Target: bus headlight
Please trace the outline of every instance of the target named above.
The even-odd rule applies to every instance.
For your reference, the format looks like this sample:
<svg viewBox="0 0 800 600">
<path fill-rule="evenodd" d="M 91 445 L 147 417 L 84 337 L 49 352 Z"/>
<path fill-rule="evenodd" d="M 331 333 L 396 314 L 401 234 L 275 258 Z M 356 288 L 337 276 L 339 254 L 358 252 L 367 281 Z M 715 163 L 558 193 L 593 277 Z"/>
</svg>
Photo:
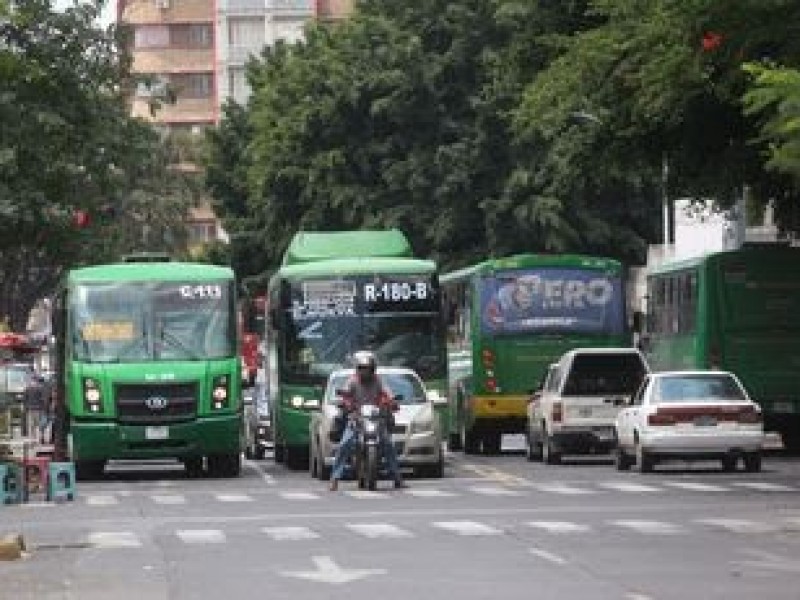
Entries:
<svg viewBox="0 0 800 600">
<path fill-rule="evenodd" d="M 291 403 L 292 407 L 300 409 L 304 404 L 304 400 L 302 396 L 296 395 L 291 398 Z"/>
<path fill-rule="evenodd" d="M 85 410 L 91 413 L 97 413 L 102 411 L 102 394 L 100 390 L 99 383 L 95 379 L 87 377 L 83 379 L 83 390 L 84 406 Z"/>
<path fill-rule="evenodd" d="M 214 377 L 212 384 L 212 408 L 216 410 L 220 410 L 228 407 L 230 398 L 229 389 L 229 379 L 227 375 L 222 375 Z"/>
</svg>

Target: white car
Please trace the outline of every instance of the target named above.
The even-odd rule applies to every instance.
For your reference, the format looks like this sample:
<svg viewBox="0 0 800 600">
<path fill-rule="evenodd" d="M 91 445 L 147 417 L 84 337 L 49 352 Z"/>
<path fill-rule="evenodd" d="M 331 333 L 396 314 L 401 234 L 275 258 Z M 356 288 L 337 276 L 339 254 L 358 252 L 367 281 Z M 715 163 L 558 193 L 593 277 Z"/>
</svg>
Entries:
<svg viewBox="0 0 800 600">
<path fill-rule="evenodd" d="M 533 394 L 528 406 L 526 434 L 527 440 L 527 455 L 529 460 L 542 460 L 547 464 L 559 463 L 563 454 L 585 454 L 595 452 L 609 453 L 616 445 L 614 430 L 615 419 L 625 402 L 638 388 L 649 368 L 643 355 L 636 348 L 578 348 L 565 353 L 558 362 L 550 366 L 542 387 Z"/>
<path fill-rule="evenodd" d="M 625 470 L 636 464 L 641 472 L 651 471 L 657 462 L 670 459 L 720 459 L 725 471 L 734 471 L 739 457 L 743 458 L 745 469 L 753 473 L 761 469 L 761 453 L 764 440 L 763 421 L 760 407 L 750 399 L 740 381 L 732 373 L 720 371 L 681 371 L 653 374 L 647 377 L 626 408 L 619 413 L 615 424 L 618 441 L 616 468 Z"/>
<path fill-rule="evenodd" d="M 399 409 L 394 415 L 394 426 L 391 434 L 401 468 L 413 468 L 415 472 L 435 477 L 443 477 L 444 457 L 442 442 L 442 429 L 434 406 L 447 400 L 433 393 L 429 394 L 420 378 L 413 370 L 399 367 L 378 367 L 377 374 L 383 384 L 394 397 L 398 399 Z M 338 411 L 338 399 L 336 391 L 345 387 L 347 380 L 354 376 L 354 369 L 342 369 L 333 372 L 329 377 L 321 408 L 312 414 L 310 425 L 310 471 L 312 476 L 322 479 L 330 479 L 337 444 L 331 440 L 331 434 Z"/>
</svg>

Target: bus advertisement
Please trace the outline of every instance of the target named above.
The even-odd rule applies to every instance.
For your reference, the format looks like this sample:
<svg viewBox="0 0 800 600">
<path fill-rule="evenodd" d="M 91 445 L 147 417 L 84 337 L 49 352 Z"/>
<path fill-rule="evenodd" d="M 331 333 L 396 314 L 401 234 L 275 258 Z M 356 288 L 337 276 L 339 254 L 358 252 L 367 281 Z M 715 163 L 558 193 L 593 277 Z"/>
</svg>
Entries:
<svg viewBox="0 0 800 600">
<path fill-rule="evenodd" d="M 794 452 L 800 451 L 800 316 L 800 249 L 778 244 L 746 244 L 742 249 L 716 253 L 693 259 L 664 265 L 648 273 L 648 318 L 643 343 L 648 359 L 655 370 L 676 369 L 716 368 L 731 371 L 742 381 L 751 397 L 762 407 L 765 430 L 780 432 L 785 447 Z"/>
<path fill-rule="evenodd" d="M 328 234 L 298 234 L 312 237 L 311 243 L 315 245 L 314 259 L 285 265 L 273 277 L 270 285 L 268 351 L 269 374 L 268 378 L 275 436 L 275 459 L 291 468 L 302 468 L 308 461 L 310 412 L 318 409 L 328 374 L 348 364 L 353 353 L 364 348 L 374 351 L 380 365 L 409 367 L 415 370 L 431 390 L 443 393 L 446 387 L 446 353 L 440 307 L 440 295 L 435 263 L 406 256 L 403 243 L 397 243 L 399 231 L 382 232 L 340 232 Z M 400 249 L 399 256 L 392 256 L 391 248 Z"/>
<path fill-rule="evenodd" d="M 573 255 L 523 255 L 489 260 L 441 277 L 448 326 L 450 425 L 448 440 L 451 449 L 462 449 L 467 453 L 498 454 L 503 433 L 522 433 L 525 427 L 527 402 L 531 392 L 542 380 L 549 364 L 558 360 L 564 352 L 577 347 L 629 346 L 622 264 L 612 259 Z"/>
<path fill-rule="evenodd" d="M 149 459 L 174 457 L 183 461 L 189 474 L 200 475 L 205 458 L 210 476 L 233 477 L 240 473 L 242 411 L 241 394 L 241 367 L 237 344 L 234 273 L 228 268 L 177 262 L 124 262 L 69 270 L 56 296 L 54 307 L 56 386 L 57 390 L 55 440 L 58 453 L 73 458 L 81 478 L 101 476 L 106 462 L 112 459 Z"/>
</svg>

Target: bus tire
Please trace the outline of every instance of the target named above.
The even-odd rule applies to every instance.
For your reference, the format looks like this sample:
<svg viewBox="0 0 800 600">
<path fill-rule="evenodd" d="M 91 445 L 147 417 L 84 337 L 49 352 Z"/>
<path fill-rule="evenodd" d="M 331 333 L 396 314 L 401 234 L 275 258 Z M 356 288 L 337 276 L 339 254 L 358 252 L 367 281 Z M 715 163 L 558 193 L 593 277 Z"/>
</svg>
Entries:
<svg viewBox="0 0 800 600">
<path fill-rule="evenodd" d="M 299 470 L 307 468 L 308 464 L 308 451 L 298 446 L 285 446 L 285 466 L 291 470 Z"/>
<path fill-rule="evenodd" d="M 75 463 L 76 474 L 75 476 L 77 481 L 89 481 L 101 478 L 104 472 L 105 461 L 101 460 L 77 460 Z"/>
<path fill-rule="evenodd" d="M 191 457 L 183 459 L 183 463 L 187 477 L 193 479 L 200 478 L 204 475 L 203 462 L 203 457 Z"/>
<path fill-rule="evenodd" d="M 241 458 L 239 453 L 211 455 L 207 458 L 208 472 L 211 477 L 228 478 L 239 477 L 241 470 Z"/>
</svg>

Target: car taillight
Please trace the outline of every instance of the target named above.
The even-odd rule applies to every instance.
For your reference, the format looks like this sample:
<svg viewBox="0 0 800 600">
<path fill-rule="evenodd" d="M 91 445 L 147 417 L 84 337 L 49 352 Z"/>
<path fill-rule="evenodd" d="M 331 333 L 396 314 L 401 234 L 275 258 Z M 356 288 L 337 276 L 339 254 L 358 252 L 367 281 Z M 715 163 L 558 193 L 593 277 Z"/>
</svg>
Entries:
<svg viewBox="0 0 800 600">
<path fill-rule="evenodd" d="M 738 415 L 737 423 L 748 424 L 758 424 L 762 422 L 762 416 L 761 412 L 758 408 L 754 407 L 750 407 L 741 410 Z"/>
<path fill-rule="evenodd" d="M 563 419 L 563 406 L 561 402 L 557 402 L 552 405 L 552 422 L 561 422 Z"/>
<path fill-rule="evenodd" d="M 492 392 L 496 392 L 497 390 L 497 381 L 493 378 L 488 378 L 486 381 L 486 386 L 488 390 Z"/>
<path fill-rule="evenodd" d="M 658 411 L 649 415 L 647 421 L 649 426 L 668 426 L 673 425 L 677 422 L 674 416 L 663 413 Z"/>
<path fill-rule="evenodd" d="M 484 349 L 481 355 L 483 364 L 486 369 L 490 369 L 494 366 L 495 362 L 495 357 L 493 352 L 489 349 Z"/>
</svg>

